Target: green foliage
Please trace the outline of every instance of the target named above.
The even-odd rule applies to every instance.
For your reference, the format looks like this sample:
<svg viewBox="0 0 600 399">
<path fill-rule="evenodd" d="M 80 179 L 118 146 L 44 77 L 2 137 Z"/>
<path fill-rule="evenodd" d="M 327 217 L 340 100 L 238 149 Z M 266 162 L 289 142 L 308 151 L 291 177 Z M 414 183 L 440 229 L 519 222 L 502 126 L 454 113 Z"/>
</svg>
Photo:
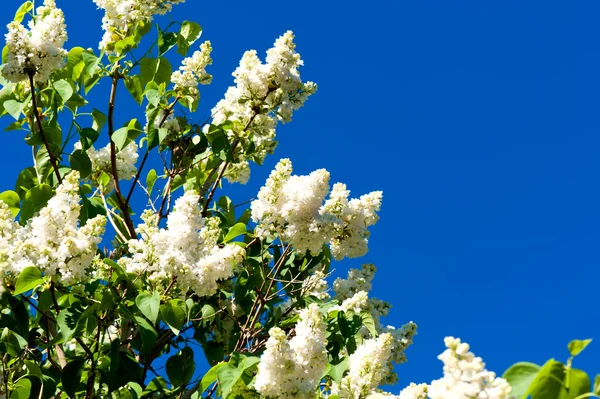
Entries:
<svg viewBox="0 0 600 399">
<path fill-rule="evenodd" d="M 526 362 L 519 362 L 507 369 L 503 376 L 510 384 L 512 388 L 512 394 L 515 399 L 524 399 L 529 397 L 533 399 L 580 399 L 597 396 L 597 392 L 591 391 L 590 379 L 583 370 L 576 369 L 571 366 L 574 357 L 580 354 L 591 341 L 591 339 L 571 341 L 568 346 L 571 356 L 565 364 L 551 358 L 542 366 Z"/>
</svg>

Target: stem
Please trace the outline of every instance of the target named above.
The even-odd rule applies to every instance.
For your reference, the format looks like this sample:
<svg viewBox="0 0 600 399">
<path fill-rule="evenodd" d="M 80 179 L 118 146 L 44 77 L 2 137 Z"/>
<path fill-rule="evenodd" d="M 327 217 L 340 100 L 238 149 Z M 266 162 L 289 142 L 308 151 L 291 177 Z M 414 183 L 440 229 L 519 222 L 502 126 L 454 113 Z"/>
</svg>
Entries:
<svg viewBox="0 0 600 399">
<path fill-rule="evenodd" d="M 117 169 L 116 150 L 116 145 L 112 139 L 112 136 L 114 132 L 114 114 L 116 94 L 119 78 L 118 72 L 115 72 L 112 77 L 112 85 L 108 108 L 108 124 L 110 143 L 110 147 L 111 169 L 113 177 L 114 188 L 118 204 L 123 214 L 124 220 L 131 238 L 135 238 L 137 235 L 131 218 L 128 211 L 128 206 L 123 198 L 120 187 Z"/>
<path fill-rule="evenodd" d="M 40 135 L 42 138 L 52 166 L 56 175 L 58 183 L 62 183 L 62 179 L 60 175 L 59 169 L 51 150 L 50 145 L 44 133 L 41 118 L 38 111 L 36 98 L 35 91 L 35 87 L 32 73 L 29 73 L 29 81 L 31 90 L 32 98 L 32 106 L 34 115 L 36 120 Z"/>
<path fill-rule="evenodd" d="M 149 154 L 148 149 L 145 153 L 139 168 L 134 179 L 131 187 L 126 199 L 125 204 L 128 205 L 136 186 L 136 184 L 139 180 L 144 166 Z M 158 128 L 160 129 L 164 124 L 168 118 L 176 104 L 179 102 L 180 97 L 176 97 L 174 101 L 167 109 L 162 119 L 159 124 Z"/>
</svg>

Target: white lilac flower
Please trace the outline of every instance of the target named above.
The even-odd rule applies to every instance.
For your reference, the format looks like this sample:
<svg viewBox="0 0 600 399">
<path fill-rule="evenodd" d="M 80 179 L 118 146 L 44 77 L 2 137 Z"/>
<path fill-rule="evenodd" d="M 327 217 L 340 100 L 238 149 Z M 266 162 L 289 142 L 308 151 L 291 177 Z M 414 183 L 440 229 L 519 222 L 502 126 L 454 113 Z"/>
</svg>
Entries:
<svg viewBox="0 0 600 399">
<path fill-rule="evenodd" d="M 175 202 L 175 210 L 168 216 L 166 229 L 158 229 L 156 215 L 146 211 L 142 217 L 144 223 L 137 228 L 142 238 L 129 241 L 129 249 L 132 254 L 131 258 L 122 257 L 119 261 L 130 273 L 146 273 L 149 281 L 159 283 L 169 281 L 172 277 L 176 277 L 178 286 L 184 291 L 191 290 L 201 297 L 214 294 L 217 289 L 217 282 L 233 276 L 233 267 L 242 261 L 245 251 L 236 244 L 228 244 L 221 248 L 217 243 L 220 231 L 218 218 L 203 219 L 198 202 L 198 196 L 189 190 Z"/>
<path fill-rule="evenodd" d="M 251 157 L 247 158 L 244 154 L 237 154 L 236 159 L 224 176 L 231 181 L 241 181 L 240 176 L 247 176 L 250 171 L 241 172 L 241 168 L 247 169 L 247 161 L 262 162 L 267 155 L 273 152 L 277 144 L 275 137 L 275 129 L 279 122 L 290 122 L 293 111 L 301 107 L 309 96 L 316 92 L 317 86 L 311 82 L 302 83 L 298 69 L 303 63 L 295 49 L 293 32 L 289 31 L 276 40 L 273 48 L 267 51 L 266 63 L 263 64 L 254 50 L 248 51 L 244 54 L 237 69 L 233 72 L 235 86 L 229 87 L 224 97 L 212 110 L 213 124 L 218 125 L 226 121 L 238 122 L 241 129 L 227 131 L 231 141 L 237 140 L 241 141 L 240 148 L 247 148 L 252 141 L 255 149 Z M 240 163 L 237 169 L 232 167 Z"/>
<path fill-rule="evenodd" d="M 329 190 L 329 173 L 323 169 L 317 170 L 306 176 L 293 176 L 290 159 L 283 159 L 277 165 L 259 192 L 256 200 L 251 203 L 252 219 L 258 223 L 256 233 L 262 237 L 269 237 L 277 233 L 284 241 L 288 242 L 301 252 L 320 253 L 324 244 L 329 243 L 337 259 L 362 256 L 367 252 L 368 227 L 377 221 L 376 211 L 381 203 L 381 191 L 362 196 L 361 199 L 353 199 L 345 205 L 332 204 L 331 199 L 323 203 Z M 333 189 L 341 186 L 337 183 Z M 336 195 L 335 189 L 332 195 Z"/>
<path fill-rule="evenodd" d="M 352 199 L 348 201 L 349 192 L 346 188 L 346 184 L 337 183 L 333 188 L 330 197 L 324 205 L 321 211 L 323 215 L 330 215 L 342 221 L 333 226 L 335 230 L 333 238 L 331 242 L 331 249 L 333 257 L 337 260 L 343 259 L 345 257 L 359 257 L 364 255 L 368 250 L 369 227 L 375 224 L 379 218 L 376 212 L 380 210 L 382 199 L 382 191 L 376 191 L 362 196 L 358 199 Z"/>
<path fill-rule="evenodd" d="M 7 272 L 16 274 L 26 267 L 31 266 L 38 267 L 47 276 L 53 276 L 60 277 L 60 281 L 67 284 L 84 279 L 94 258 L 104 230 L 106 219 L 101 215 L 87 221 L 85 225 L 80 227 L 78 220 L 81 207 L 79 194 L 79 173 L 74 171 L 66 176 L 54 195 L 43 209 L 22 227 L 10 221 L 4 205 L 0 204 L 0 224 L 2 228 L 0 240 L 0 270 L 3 274 Z"/>
<path fill-rule="evenodd" d="M 115 43 L 131 34 L 134 29 L 141 23 L 147 23 L 152 21 L 154 15 L 163 15 L 171 10 L 173 5 L 182 3 L 186 0 L 93 0 L 97 6 L 105 11 L 102 21 L 102 27 L 104 31 L 104 36 L 98 48 L 112 52 Z"/>
<path fill-rule="evenodd" d="M 378 334 L 387 333 L 394 338 L 389 361 L 389 369 L 392 369 L 392 364 L 400 364 L 407 361 L 405 351 L 413 343 L 413 339 L 417 332 L 417 325 L 412 322 L 407 323 L 397 329 L 392 326 L 383 327 L 381 319 L 387 315 L 391 307 L 389 303 L 376 298 L 368 297 L 368 293 L 372 288 L 372 282 L 377 268 L 371 264 L 364 264 L 361 269 L 350 269 L 346 279 L 338 278 L 334 281 L 335 300 L 339 301 L 340 305 L 332 307 L 330 311 L 338 310 L 351 311 L 355 313 L 368 312 L 373 318 L 375 330 Z M 382 382 L 392 384 L 396 382 L 398 376 L 391 370 Z M 363 337 L 367 338 L 372 336 L 367 328 L 363 327 L 360 331 Z"/>
<path fill-rule="evenodd" d="M 285 332 L 279 328 L 272 328 L 269 332 L 270 337 L 266 344 L 266 349 L 259 362 L 254 388 L 263 396 L 283 399 L 292 398 L 310 399 L 315 398 L 319 383 L 328 363 L 325 336 L 325 326 L 318 305 L 312 304 L 300 312 L 300 320 L 295 327 L 296 335 L 288 341 Z"/>
<path fill-rule="evenodd" d="M 317 270 L 306 279 L 302 283 L 302 292 L 303 296 L 313 296 L 321 300 L 326 301 L 330 299 L 330 295 L 328 292 L 329 288 L 328 284 L 326 280 L 327 275 L 321 271 Z"/>
<path fill-rule="evenodd" d="M 507 381 L 502 378 L 496 377 L 495 373 L 485 369 L 485 364 L 482 359 L 469 352 L 469 345 L 454 337 L 446 337 L 444 341 L 447 348 L 438 358 L 444 363 L 444 377 L 434 381 L 428 386 L 428 394 L 431 399 L 468 399 L 472 398 L 483 399 L 510 399 L 511 388 Z"/>
<path fill-rule="evenodd" d="M 412 383 L 400 392 L 398 399 L 427 399 L 428 388 L 427 384 L 416 384 Z"/>
<path fill-rule="evenodd" d="M 199 97 L 198 84 L 209 84 L 212 80 L 212 76 L 206 72 L 206 67 L 212 64 L 212 59 L 210 55 L 212 50 L 210 41 L 207 41 L 200 45 L 200 50 L 195 52 L 192 56 L 184 59 L 181 66 L 178 71 L 172 72 L 171 81 L 174 85 L 174 89 L 178 94 L 183 96 L 188 95 L 197 100 Z"/>
<path fill-rule="evenodd" d="M 130 180 L 137 174 L 137 169 L 135 165 L 138 159 L 138 147 L 136 143 L 132 141 L 120 151 L 116 153 L 116 164 L 119 180 Z M 109 143 L 108 145 L 97 150 L 93 146 L 88 149 L 87 153 L 92 163 L 92 169 L 93 173 L 102 172 L 112 176 L 111 151 Z M 80 142 L 76 142 L 74 147 L 76 150 L 82 148 Z"/>
<path fill-rule="evenodd" d="M 50 74 L 63 66 L 67 51 L 62 47 L 67 39 L 66 26 L 64 22 L 64 15 L 61 9 L 57 8 L 54 0 L 45 0 L 44 5 L 37 8 L 35 18 L 28 23 L 29 30 L 15 20 L 8 25 L 8 32 L 5 37 L 8 50 L 7 60 L 2 70 L 2 74 L 8 81 L 16 83 L 29 79 L 29 75 L 34 75 L 35 81 L 46 82 L 49 78 Z"/>
<path fill-rule="evenodd" d="M 338 395 L 340 399 L 363 399 L 375 391 L 384 379 L 389 373 L 389 361 L 394 339 L 390 334 L 383 334 L 376 338 L 365 340 L 348 359 L 348 372 L 342 379 L 339 385 L 335 383 L 332 389 L 332 393 Z"/>
</svg>

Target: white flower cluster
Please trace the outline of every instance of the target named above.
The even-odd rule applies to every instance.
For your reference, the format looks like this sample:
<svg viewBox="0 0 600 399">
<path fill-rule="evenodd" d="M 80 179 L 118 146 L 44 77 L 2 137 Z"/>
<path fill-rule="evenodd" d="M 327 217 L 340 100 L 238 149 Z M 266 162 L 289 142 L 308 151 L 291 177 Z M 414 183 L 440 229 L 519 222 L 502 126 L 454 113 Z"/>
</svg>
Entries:
<svg viewBox="0 0 600 399">
<path fill-rule="evenodd" d="M 323 169 L 317 170 L 306 176 L 292 176 L 292 165 L 289 159 L 283 159 L 276 166 L 259 192 L 256 200 L 251 203 L 252 219 L 258 223 L 256 234 L 262 237 L 271 237 L 276 233 L 285 241 L 301 252 L 309 250 L 313 254 L 320 253 L 324 244 L 329 243 L 335 259 L 339 260 L 345 257 L 362 257 L 368 250 L 369 226 L 375 224 L 378 218 L 375 213 L 381 206 L 382 192 L 375 192 L 347 202 L 348 190 L 345 203 L 340 202 L 335 197 L 335 188 L 341 185 L 336 183 L 329 199 L 323 203 L 329 190 L 329 173 Z"/>
<path fill-rule="evenodd" d="M 120 151 L 116 153 L 116 164 L 119 180 L 130 180 L 137 174 L 137 169 L 135 165 L 138 159 L 138 147 L 136 143 L 132 141 Z M 112 177 L 111 152 L 109 143 L 108 145 L 97 150 L 93 146 L 88 149 L 87 153 L 92 163 L 92 167 L 93 173 L 104 172 Z M 82 148 L 80 142 L 76 142 L 74 147 L 76 150 Z"/>
<path fill-rule="evenodd" d="M 89 220 L 83 227 L 78 227 L 78 217 L 80 212 L 79 181 L 79 173 L 74 171 L 67 175 L 45 207 L 22 227 L 13 220 L 12 215 L 4 203 L 0 202 L 0 276 L 6 273 L 17 274 L 26 267 L 35 266 L 41 269 L 46 276 L 60 276 L 61 281 L 67 284 L 82 280 L 87 273 L 103 234 L 106 220 L 102 215 Z"/>
<path fill-rule="evenodd" d="M 334 383 L 332 390 L 332 394 L 337 394 L 340 399 L 363 399 L 373 393 L 390 372 L 389 365 L 394 338 L 389 334 L 383 334 L 376 338 L 365 340 L 348 359 L 348 373 L 342 379 L 339 385 Z"/>
<path fill-rule="evenodd" d="M 198 196 L 189 190 L 175 202 L 175 209 L 168 217 L 166 229 L 158 229 L 156 215 L 148 211 L 142 216 L 144 223 L 138 227 L 142 239 L 129 240 L 129 250 L 132 254 L 131 258 L 122 257 L 118 262 L 129 271 L 137 274 L 146 272 L 149 281 L 157 283 L 165 282 L 176 276 L 178 286 L 184 291 L 190 289 L 200 296 L 213 295 L 217 289 L 217 281 L 228 278 L 233 275 L 233 267 L 243 260 L 245 252 L 239 245 L 229 244 L 221 248 L 217 244 L 220 230 L 218 218 L 203 219 L 198 202 Z"/>
<path fill-rule="evenodd" d="M 416 384 L 412 383 L 400 392 L 398 399 L 427 399 L 428 388 L 427 384 Z"/>
<path fill-rule="evenodd" d="M 28 23 L 29 30 L 18 22 L 14 21 L 9 24 L 6 36 L 6 43 L 8 50 L 8 57 L 1 73 L 8 81 L 17 83 L 28 79 L 30 74 L 35 76 L 36 81 L 46 82 L 52 72 L 62 67 L 67 53 L 63 46 L 67 38 L 66 27 L 62 10 L 57 8 L 54 0 L 44 0 L 44 5 L 37 8 L 35 18 Z"/>
<path fill-rule="evenodd" d="M 417 324 L 410 322 L 397 329 L 391 326 L 384 327 L 381 322 L 381 318 L 387 316 L 391 307 L 389 303 L 378 299 L 369 297 L 368 293 L 372 288 L 372 282 L 377 268 L 371 264 L 364 264 L 361 269 L 350 269 L 346 279 L 337 278 L 334 282 L 333 286 L 335 293 L 334 298 L 340 302 L 340 305 L 332 308 L 331 310 L 341 310 L 345 312 L 351 312 L 358 314 L 364 311 L 371 313 L 375 324 L 375 328 L 378 333 L 385 333 L 389 334 L 394 338 L 391 351 L 389 369 L 392 370 L 392 363 L 400 364 L 406 362 L 405 350 L 413 343 L 413 339 L 417 331 Z M 385 378 L 384 383 L 394 383 L 397 378 L 396 374 L 391 371 Z M 360 332 L 366 337 L 371 336 L 367 329 L 363 327 Z"/>
<path fill-rule="evenodd" d="M 188 95 L 192 97 L 196 100 L 199 98 L 198 84 L 210 84 L 212 80 L 212 76 L 206 72 L 206 67 L 212 64 L 212 60 L 211 56 L 212 48 L 209 40 L 200 45 L 200 50 L 195 52 L 192 56 L 184 59 L 181 66 L 178 71 L 172 72 L 171 81 L 174 85 L 174 89 L 178 94 L 183 96 Z"/>
<path fill-rule="evenodd" d="M 249 175 L 248 161 L 262 162 L 268 153 L 272 153 L 277 143 L 275 139 L 275 130 L 279 121 L 284 123 L 290 121 L 293 111 L 301 107 L 309 96 L 315 92 L 317 87 L 313 82 L 302 83 L 298 69 L 303 63 L 295 49 L 293 32 L 289 31 L 276 40 L 273 48 L 267 51 L 266 65 L 262 63 L 255 50 L 247 51 L 243 56 L 238 67 L 233 74 L 236 86 L 229 87 L 223 99 L 212 110 L 213 124 L 218 125 L 226 121 L 236 121 L 243 127 L 243 131 L 228 131 L 231 140 L 241 140 L 240 148 L 247 148 L 252 141 L 256 150 L 249 159 L 243 154 L 237 154 L 237 161 L 227 171 L 225 176 L 231 181 L 246 182 Z"/>
<path fill-rule="evenodd" d="M 268 332 L 270 336 L 266 344 L 266 349 L 260 360 L 254 386 L 257 392 L 266 397 L 285 399 L 291 398 L 310 399 L 315 398 L 317 389 L 328 362 L 325 335 L 325 325 L 318 305 L 313 303 L 300 312 L 300 319 L 295 328 L 296 334 L 289 342 L 284 331 L 277 327 L 273 328 Z"/>
<path fill-rule="evenodd" d="M 113 48 L 115 43 L 128 36 L 135 27 L 141 22 L 150 22 L 154 15 L 163 15 L 171 10 L 173 5 L 182 3 L 186 0 L 93 0 L 98 7 L 105 10 L 105 14 L 102 20 L 102 27 L 105 32 L 102 40 L 99 46 L 100 49 L 105 49 L 110 52 Z"/>
<path fill-rule="evenodd" d="M 428 386 L 428 394 L 431 399 L 510 399 L 511 387 L 505 379 L 496 377 L 496 373 L 485 370 L 485 364 L 482 359 L 469 352 L 469 345 L 454 337 L 446 337 L 444 341 L 447 348 L 438 358 L 444 363 L 444 377 L 434 381 Z"/>
<path fill-rule="evenodd" d="M 323 301 L 326 301 L 330 299 L 329 288 L 328 284 L 326 280 L 327 275 L 321 271 L 317 270 L 306 279 L 302 282 L 302 296 L 313 296 Z"/>
</svg>

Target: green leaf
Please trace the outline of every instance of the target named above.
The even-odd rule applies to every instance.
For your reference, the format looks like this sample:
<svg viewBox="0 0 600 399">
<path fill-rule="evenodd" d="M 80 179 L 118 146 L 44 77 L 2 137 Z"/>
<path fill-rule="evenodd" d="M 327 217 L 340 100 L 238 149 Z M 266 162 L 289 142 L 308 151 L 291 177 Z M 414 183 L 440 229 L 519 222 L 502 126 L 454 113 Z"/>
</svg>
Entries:
<svg viewBox="0 0 600 399">
<path fill-rule="evenodd" d="M 92 112 L 93 122 L 92 128 L 97 132 L 101 132 L 102 128 L 103 128 L 107 121 L 107 116 L 102 112 L 94 108 Z"/>
<path fill-rule="evenodd" d="M 187 307 L 184 301 L 180 299 L 174 299 L 167 303 L 160 306 L 160 310 L 161 318 L 164 322 L 168 324 L 171 329 L 175 334 L 175 335 L 179 335 L 180 330 L 186 322 L 187 316 Z"/>
<path fill-rule="evenodd" d="M 158 37 L 158 41 L 159 55 L 161 56 L 177 44 L 178 40 L 178 34 L 171 32 L 163 32 L 159 29 Z"/>
<path fill-rule="evenodd" d="M 10 399 L 31 399 L 31 394 L 32 384 L 30 380 L 26 378 L 21 378 L 16 382 L 10 397 Z"/>
<path fill-rule="evenodd" d="M 371 313 L 367 311 L 363 311 L 360 315 L 362 319 L 362 325 L 366 327 L 373 338 L 378 336 L 378 335 L 373 317 Z"/>
<path fill-rule="evenodd" d="M 114 132 L 111 137 L 112 141 L 115 143 L 116 147 L 120 150 L 124 147 L 128 137 L 128 131 L 129 131 L 128 127 L 122 127 Z"/>
<path fill-rule="evenodd" d="M 200 25 L 194 22 L 188 21 L 184 21 L 181 25 L 180 31 L 178 37 L 177 36 L 178 53 L 182 55 L 182 56 L 186 56 L 190 46 L 197 40 L 199 39 L 201 35 L 202 29 Z"/>
<path fill-rule="evenodd" d="M 229 363 L 224 362 L 220 362 L 212 367 L 203 377 L 201 381 L 200 387 L 198 391 L 200 393 L 202 393 L 208 389 L 210 385 L 216 382 L 218 377 L 218 370 Z"/>
<path fill-rule="evenodd" d="M 504 373 L 503 378 L 506 379 L 512 388 L 512 395 L 517 399 L 525 398 L 530 388 L 531 384 L 540 370 L 540 366 L 536 364 L 527 362 L 519 362 L 509 367 Z"/>
<path fill-rule="evenodd" d="M 31 188 L 25 195 L 21 208 L 20 222 L 23 224 L 33 216 L 37 212 L 41 210 L 47 203 L 50 198 L 52 198 L 53 194 L 52 188 L 46 184 L 42 184 Z"/>
<path fill-rule="evenodd" d="M 159 93 L 157 89 L 149 89 L 151 90 L 147 90 L 145 94 L 148 101 L 151 104 L 155 107 L 158 106 L 158 105 L 160 101 L 160 97 Z"/>
<path fill-rule="evenodd" d="M 348 368 L 348 360 L 346 356 L 345 358 L 340 361 L 336 364 L 331 364 L 331 367 L 327 373 L 327 375 L 331 376 L 334 381 L 339 384 L 340 383 L 344 373 Z"/>
<path fill-rule="evenodd" d="M 136 47 L 137 45 L 136 39 L 135 36 L 130 36 L 118 41 L 115 45 L 115 50 L 117 54 L 123 54 L 128 51 Z"/>
<path fill-rule="evenodd" d="M 99 136 L 99 132 L 93 128 L 85 128 L 80 131 L 80 141 L 82 145 L 82 149 L 83 151 L 87 151 L 95 143 Z"/>
<path fill-rule="evenodd" d="M 597 374 L 594 381 L 594 385 L 593 390 L 594 394 L 599 395 L 600 395 L 600 374 Z"/>
<path fill-rule="evenodd" d="M 36 172 L 34 167 L 29 167 L 24 169 L 20 172 L 15 185 L 15 190 L 18 194 L 21 200 L 24 200 L 26 192 L 33 187 L 37 186 L 39 183 L 37 177 Z"/>
<path fill-rule="evenodd" d="M 142 293 L 137 296 L 135 301 L 138 308 L 139 308 L 143 315 L 147 317 L 152 323 L 156 323 L 158 317 L 160 306 L 160 295 L 156 291 L 152 296 L 145 293 Z"/>
<path fill-rule="evenodd" d="M 64 368 L 61 372 L 61 379 L 64 392 L 68 394 L 69 397 L 74 398 L 77 391 L 78 391 L 81 381 L 81 375 L 85 364 L 85 360 L 81 358 L 77 357 L 69 362 Z"/>
<path fill-rule="evenodd" d="M 137 103 L 140 105 L 142 104 L 143 96 L 144 93 L 142 84 L 139 75 L 129 76 L 125 77 L 124 82 L 127 89 Z"/>
<path fill-rule="evenodd" d="M 3 343 L 6 348 L 6 352 L 11 356 L 16 357 L 20 355 L 22 351 L 27 345 L 27 341 L 17 333 L 8 329 L 8 327 L 5 327 L 2 332 L 0 336 L 0 342 Z"/>
<path fill-rule="evenodd" d="M 158 335 L 154 327 L 143 318 L 139 316 L 135 316 L 135 319 L 140 328 L 140 336 L 142 343 L 140 350 L 141 354 L 146 354 L 153 346 L 157 339 Z"/>
<path fill-rule="evenodd" d="M 80 177 L 83 179 L 89 176 L 92 170 L 92 163 L 87 153 L 81 150 L 75 150 L 71 155 L 69 159 L 71 168 L 75 170 L 80 172 Z"/>
<path fill-rule="evenodd" d="M 243 370 L 237 368 L 227 363 L 226 365 L 222 367 L 217 370 L 217 376 L 223 399 L 227 399 L 231 391 L 234 386 L 242 376 Z"/>
<path fill-rule="evenodd" d="M 148 173 L 146 179 L 146 185 L 148 193 L 151 193 L 154 185 L 157 179 L 157 172 L 153 169 L 151 169 Z"/>
<path fill-rule="evenodd" d="M 573 357 L 574 357 L 580 354 L 592 341 L 592 339 L 587 339 L 583 340 L 574 340 L 569 343 L 568 346 L 569 351 Z"/>
<path fill-rule="evenodd" d="M 34 6 L 32 1 L 26 1 L 20 6 L 15 14 L 14 19 L 14 21 L 21 23 L 23 21 L 25 14 L 32 10 Z"/>
<path fill-rule="evenodd" d="M 575 369 L 570 369 L 568 377 L 569 381 L 569 386 L 566 385 L 567 377 L 566 367 L 561 363 L 553 359 L 549 359 L 542 367 L 531 384 L 528 393 L 532 399 L 573 399 L 580 395 L 590 392 L 590 381 L 585 372 Z"/>
<path fill-rule="evenodd" d="M 166 371 L 170 381 L 174 387 L 178 387 L 188 383 L 193 376 L 195 370 L 194 353 L 192 349 L 188 346 L 186 346 L 178 353 L 167 360 L 166 365 Z"/>
<path fill-rule="evenodd" d="M 70 83 L 63 79 L 53 83 L 53 87 L 58 93 L 60 95 L 64 102 L 66 102 L 73 96 L 74 92 L 74 91 Z"/>
<path fill-rule="evenodd" d="M 4 102 L 3 105 L 5 109 L 14 119 L 18 120 L 26 104 L 11 99 Z"/>
<path fill-rule="evenodd" d="M 243 235 L 247 233 L 246 226 L 244 223 L 236 223 L 235 225 L 230 228 L 229 228 L 228 232 L 224 238 L 223 242 L 226 243 L 241 235 Z"/>
<path fill-rule="evenodd" d="M 20 211 L 20 198 L 16 191 L 8 190 L 0 193 L 0 201 L 4 202 L 8 206 L 14 218 L 16 217 Z"/>
<path fill-rule="evenodd" d="M 31 290 L 37 286 L 43 284 L 44 282 L 41 271 L 37 267 L 29 266 L 24 269 L 20 272 L 15 286 L 15 290 L 13 295 L 18 295 Z"/>
<path fill-rule="evenodd" d="M 43 375 L 42 371 L 40 367 L 36 362 L 28 360 L 24 360 L 24 362 L 29 372 L 29 374 L 34 376 L 43 381 Z"/>
</svg>

